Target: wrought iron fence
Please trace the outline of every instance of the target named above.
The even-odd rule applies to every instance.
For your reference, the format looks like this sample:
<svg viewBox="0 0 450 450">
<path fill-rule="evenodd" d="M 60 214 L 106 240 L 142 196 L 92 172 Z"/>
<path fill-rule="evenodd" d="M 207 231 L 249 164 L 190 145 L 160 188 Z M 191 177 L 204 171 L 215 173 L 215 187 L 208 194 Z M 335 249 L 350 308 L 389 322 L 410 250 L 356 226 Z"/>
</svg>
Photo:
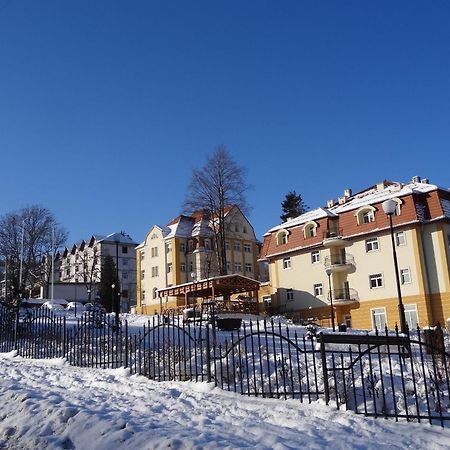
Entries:
<svg viewBox="0 0 450 450">
<path fill-rule="evenodd" d="M 245 321 L 233 331 L 222 331 L 217 328 L 215 311 L 202 310 L 188 317 L 176 315 L 152 317 L 144 326 L 134 327 L 126 321 L 120 321 L 118 328 L 112 316 L 90 311 L 77 318 L 58 317 L 50 311 L 37 310 L 20 314 L 2 307 L 0 311 L 0 352 L 15 351 L 25 358 L 65 358 L 70 364 L 83 367 L 102 368 L 127 367 L 132 374 L 139 374 L 158 381 L 176 380 L 209 381 L 224 389 L 245 395 L 287 399 L 291 398 L 309 402 L 322 398 L 328 404 L 368 416 L 401 419 L 412 421 L 446 424 L 450 423 L 450 363 L 449 344 L 442 329 L 417 330 L 406 335 L 386 330 L 376 334 L 316 333 L 316 326 L 293 327 L 270 320 Z"/>
</svg>

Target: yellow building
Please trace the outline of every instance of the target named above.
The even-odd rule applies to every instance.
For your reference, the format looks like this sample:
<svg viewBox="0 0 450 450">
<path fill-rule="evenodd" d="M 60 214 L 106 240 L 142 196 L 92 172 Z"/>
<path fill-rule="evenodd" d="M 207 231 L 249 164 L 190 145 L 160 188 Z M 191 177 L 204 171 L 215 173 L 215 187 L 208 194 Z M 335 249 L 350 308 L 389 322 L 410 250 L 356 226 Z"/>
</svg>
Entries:
<svg viewBox="0 0 450 450">
<path fill-rule="evenodd" d="M 148 314 L 159 313 L 166 309 L 184 305 L 185 301 L 184 296 L 176 297 L 159 297 L 158 291 L 181 284 L 210 278 L 218 275 L 216 254 L 214 248 L 215 244 L 214 233 L 209 220 L 204 218 L 200 212 L 191 216 L 181 215 L 174 219 L 166 227 L 153 226 L 142 243 L 136 247 L 137 277 L 137 313 Z M 226 228 L 226 237 L 227 273 L 243 275 L 252 279 L 258 279 L 259 275 L 258 263 L 259 245 L 252 226 L 238 207 L 234 206 L 227 209 L 225 214 Z"/>
<path fill-rule="evenodd" d="M 392 237 L 398 262 L 398 280 L 407 323 L 410 327 L 445 324 L 450 315 L 450 283 L 449 279 L 450 257 L 450 192 L 415 176 L 410 183 L 404 184 L 385 181 L 354 195 L 348 188 L 337 201 L 328 201 L 327 207 L 315 209 L 271 229 L 264 236 L 261 258 L 269 264 L 271 307 L 277 312 L 304 319 L 313 318 L 325 325 L 331 325 L 331 311 L 333 310 L 335 323 L 366 329 L 400 326 L 396 274 L 394 268 Z M 389 218 L 383 210 L 382 203 L 391 198 L 396 207 L 392 218 L 394 232 L 391 236 Z"/>
</svg>

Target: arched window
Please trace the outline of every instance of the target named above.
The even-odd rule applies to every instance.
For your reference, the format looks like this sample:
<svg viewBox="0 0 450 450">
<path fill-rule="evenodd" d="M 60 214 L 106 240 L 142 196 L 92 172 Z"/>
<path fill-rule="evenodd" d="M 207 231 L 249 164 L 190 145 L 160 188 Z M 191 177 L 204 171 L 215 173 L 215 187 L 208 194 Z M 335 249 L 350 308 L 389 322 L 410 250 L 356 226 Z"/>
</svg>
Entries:
<svg viewBox="0 0 450 450">
<path fill-rule="evenodd" d="M 304 226 L 303 231 L 305 239 L 309 238 L 314 237 L 317 235 L 317 229 L 318 225 L 317 223 L 313 221 L 308 221 Z"/>
<path fill-rule="evenodd" d="M 401 213 L 401 209 L 402 201 L 398 198 L 394 198 L 390 199 L 397 203 L 397 205 L 394 214 L 395 216 L 399 216 Z"/>
<path fill-rule="evenodd" d="M 277 234 L 277 245 L 280 245 L 287 244 L 289 232 L 286 230 L 279 230 Z"/>
<path fill-rule="evenodd" d="M 153 299 L 156 299 L 158 295 L 157 290 L 157 289 L 155 286 L 153 289 Z"/>
<path fill-rule="evenodd" d="M 368 205 L 367 206 L 361 207 L 355 214 L 358 226 L 359 225 L 360 225 L 373 222 L 375 221 L 375 213 L 376 209 L 372 206 Z"/>
</svg>

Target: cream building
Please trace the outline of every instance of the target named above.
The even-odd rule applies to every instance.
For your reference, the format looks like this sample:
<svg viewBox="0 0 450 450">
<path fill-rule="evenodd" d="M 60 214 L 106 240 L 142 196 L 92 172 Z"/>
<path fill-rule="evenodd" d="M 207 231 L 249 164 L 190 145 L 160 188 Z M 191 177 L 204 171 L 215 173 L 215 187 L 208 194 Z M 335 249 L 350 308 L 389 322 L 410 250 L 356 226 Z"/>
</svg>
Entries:
<svg viewBox="0 0 450 450">
<path fill-rule="evenodd" d="M 72 283 L 76 297 L 81 301 L 85 300 L 92 301 L 96 298 L 98 284 L 101 279 L 101 268 L 102 260 L 107 254 L 112 257 L 117 268 L 121 287 L 120 298 L 121 311 L 128 312 L 136 303 L 136 255 L 135 248 L 137 244 L 131 237 L 123 232 L 105 236 L 93 235 L 89 240 L 85 240 L 73 245 L 70 249 L 66 248 L 57 260 L 55 279 L 57 290 L 60 283 L 66 292 Z"/>
<path fill-rule="evenodd" d="M 399 320 L 397 286 L 394 266 L 389 219 L 381 206 L 386 199 L 393 199 L 397 205 L 393 221 L 393 232 L 398 263 L 400 287 L 407 321 L 410 327 L 444 324 L 450 316 L 450 283 L 449 279 L 450 257 L 450 192 L 415 176 L 410 183 L 404 184 L 385 181 L 356 194 L 347 189 L 337 201 L 329 201 L 326 207 L 313 210 L 269 230 L 264 237 L 261 258 L 269 264 L 270 292 L 272 307 L 277 311 L 301 318 L 316 318 L 329 326 L 331 315 L 331 299 L 336 324 L 368 329 L 387 326 L 393 328 Z"/>
<path fill-rule="evenodd" d="M 158 313 L 164 309 L 180 306 L 185 302 L 185 298 L 171 297 L 159 298 L 158 291 L 165 288 L 193 281 L 197 281 L 213 277 L 218 275 L 214 235 L 210 221 L 204 218 L 199 212 L 191 216 L 181 215 L 163 227 L 155 225 L 149 231 L 144 241 L 136 249 L 137 273 L 137 312 L 147 314 Z M 259 276 L 259 245 L 252 226 L 237 206 L 233 206 L 227 209 L 225 217 L 227 238 L 226 242 L 227 268 L 227 274 L 238 274 L 257 280 Z"/>
</svg>

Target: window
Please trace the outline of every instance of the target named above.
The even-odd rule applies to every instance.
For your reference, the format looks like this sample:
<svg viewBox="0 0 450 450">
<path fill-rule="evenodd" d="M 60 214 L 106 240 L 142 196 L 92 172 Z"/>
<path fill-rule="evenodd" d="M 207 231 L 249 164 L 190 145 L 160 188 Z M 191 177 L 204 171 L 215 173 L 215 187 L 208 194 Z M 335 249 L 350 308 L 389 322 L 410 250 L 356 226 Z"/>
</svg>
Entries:
<svg viewBox="0 0 450 450">
<path fill-rule="evenodd" d="M 186 272 L 186 265 L 183 261 L 181 264 L 180 262 L 180 271 L 182 272 Z"/>
<path fill-rule="evenodd" d="M 240 262 L 235 262 L 234 267 L 235 265 L 235 272 L 241 272 L 242 270 L 242 266 Z"/>
<path fill-rule="evenodd" d="M 235 251 L 240 251 L 241 249 L 241 247 L 240 242 L 234 242 L 234 246 L 233 247 Z"/>
<path fill-rule="evenodd" d="M 226 264 L 227 271 L 228 273 L 231 269 L 231 265 L 230 261 L 227 261 Z"/>
<path fill-rule="evenodd" d="M 246 234 L 247 233 L 247 229 L 244 225 L 243 229 L 243 233 Z"/>
<path fill-rule="evenodd" d="M 374 251 L 379 250 L 379 243 L 378 238 L 369 238 L 371 239 L 366 239 L 365 243 L 366 247 L 366 252 L 370 252 Z"/>
<path fill-rule="evenodd" d="M 145 257 L 145 252 L 143 251 L 140 252 L 140 256 L 141 262 Z"/>
<path fill-rule="evenodd" d="M 320 252 L 318 251 L 315 251 L 311 252 L 311 262 L 312 264 L 319 263 L 320 261 Z"/>
<path fill-rule="evenodd" d="M 409 284 L 411 283 L 411 279 L 410 270 L 408 269 L 400 269 L 400 272 L 401 284 Z"/>
<path fill-rule="evenodd" d="M 145 290 L 142 290 L 141 295 L 141 303 L 144 304 L 145 304 Z"/>
<path fill-rule="evenodd" d="M 158 255 L 158 247 L 152 247 L 151 250 L 151 257 L 157 257 Z"/>
<path fill-rule="evenodd" d="M 141 273 L 141 279 L 142 281 L 145 277 L 145 270 L 142 270 Z"/>
<path fill-rule="evenodd" d="M 129 263 L 129 259 L 127 258 L 122 258 L 122 265 L 124 266 L 128 266 Z"/>
<path fill-rule="evenodd" d="M 185 252 L 186 251 L 186 247 L 184 242 L 181 242 L 180 245 L 180 250 L 181 252 Z"/>
<path fill-rule="evenodd" d="M 314 284 L 313 287 L 314 294 L 316 297 L 324 295 L 323 294 L 323 287 L 322 283 L 316 283 L 318 284 Z"/>
<path fill-rule="evenodd" d="M 396 244 L 398 246 L 405 246 L 406 244 L 406 237 L 405 232 L 401 231 L 403 232 L 398 232 L 395 234 Z"/>
<path fill-rule="evenodd" d="M 266 307 L 270 307 L 272 303 L 272 299 L 271 296 L 263 296 L 263 302 L 265 306 Z"/>
<path fill-rule="evenodd" d="M 317 225 L 315 222 L 311 221 L 304 225 L 304 227 L 303 231 L 305 239 L 309 238 L 314 237 L 317 235 Z"/>
<path fill-rule="evenodd" d="M 287 301 L 291 301 L 294 300 L 294 294 L 293 289 L 287 289 L 286 291 L 286 295 Z"/>
<path fill-rule="evenodd" d="M 239 232 L 239 229 L 238 224 L 235 224 L 235 232 Z"/>
<path fill-rule="evenodd" d="M 158 266 L 153 266 L 152 269 L 152 277 L 158 277 Z"/>
<path fill-rule="evenodd" d="M 226 241 L 225 244 L 225 248 L 226 250 L 230 250 L 230 242 Z"/>
<path fill-rule="evenodd" d="M 371 310 L 372 320 L 372 324 L 374 329 L 382 330 L 385 329 L 386 325 L 387 325 L 386 312 L 385 308 L 375 308 Z"/>
<path fill-rule="evenodd" d="M 122 272 L 122 279 L 126 280 L 129 279 L 129 273 L 127 272 Z"/>
<path fill-rule="evenodd" d="M 193 251 L 194 245 L 194 244 L 193 240 L 189 240 L 188 243 L 188 251 Z"/>
<path fill-rule="evenodd" d="M 166 253 L 170 253 L 172 250 L 172 246 L 171 242 L 168 242 L 166 245 Z"/>
<path fill-rule="evenodd" d="M 343 317 L 345 325 L 349 328 L 352 328 L 352 320 L 351 315 L 344 315 Z"/>
<path fill-rule="evenodd" d="M 128 247 L 124 246 L 122 246 L 122 254 L 127 254 L 128 252 Z"/>
<path fill-rule="evenodd" d="M 244 252 L 249 253 L 251 253 L 251 245 L 249 244 L 244 244 L 243 249 L 244 247 Z"/>
<path fill-rule="evenodd" d="M 277 234 L 277 245 L 282 245 L 287 243 L 288 241 L 288 232 L 285 230 L 280 230 Z"/>
<path fill-rule="evenodd" d="M 355 214 L 357 220 L 357 224 L 360 225 L 370 223 L 375 221 L 375 209 L 373 206 L 367 205 L 368 206 L 361 207 Z"/>
<path fill-rule="evenodd" d="M 171 273 L 172 271 L 172 263 L 168 263 L 167 266 L 167 273 Z"/>
<path fill-rule="evenodd" d="M 190 261 L 189 264 L 189 272 L 193 272 L 194 267 L 193 262 L 194 261 Z"/>
<path fill-rule="evenodd" d="M 383 287 L 383 277 L 381 273 L 376 273 L 378 274 L 373 274 L 369 276 L 370 284 L 370 288 L 372 289 L 376 288 Z"/>
<path fill-rule="evenodd" d="M 417 328 L 419 323 L 417 309 L 417 305 L 415 304 L 406 304 L 404 305 L 405 317 L 406 321 L 410 330 L 413 330 Z"/>
<path fill-rule="evenodd" d="M 210 250 L 211 248 L 211 242 L 209 238 L 205 238 L 204 245 L 207 250 Z"/>
<path fill-rule="evenodd" d="M 157 290 L 157 289 L 155 286 L 152 291 L 153 295 L 152 294 L 153 299 L 156 299 L 158 295 Z"/>
<path fill-rule="evenodd" d="M 291 258 L 289 257 L 285 258 L 283 258 L 283 269 L 291 269 Z"/>
<path fill-rule="evenodd" d="M 369 223 L 374 222 L 374 215 L 373 211 L 364 211 L 362 215 L 362 222 L 365 224 Z"/>
<path fill-rule="evenodd" d="M 251 263 L 247 263 L 246 262 L 245 267 L 246 272 L 252 272 L 252 265 Z"/>
</svg>

